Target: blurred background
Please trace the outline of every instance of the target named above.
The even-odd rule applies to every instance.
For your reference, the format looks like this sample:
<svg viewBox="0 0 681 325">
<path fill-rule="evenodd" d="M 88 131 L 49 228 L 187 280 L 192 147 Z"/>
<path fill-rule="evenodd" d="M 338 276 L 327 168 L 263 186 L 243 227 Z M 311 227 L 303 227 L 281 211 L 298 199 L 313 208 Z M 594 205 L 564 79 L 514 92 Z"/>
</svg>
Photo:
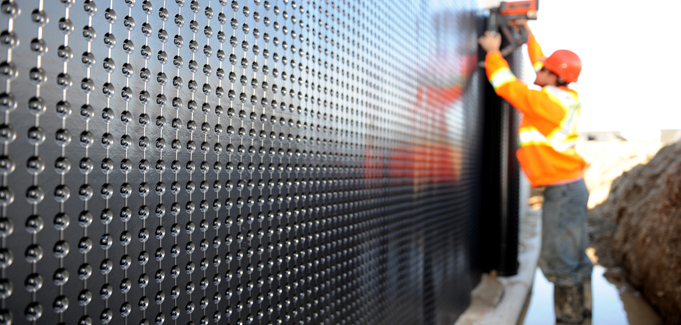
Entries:
<svg viewBox="0 0 681 325">
<path fill-rule="evenodd" d="M 580 93 L 583 105 L 580 115 L 579 132 L 604 132 L 617 131 L 628 140 L 662 140 L 663 130 L 681 130 L 681 108 L 677 96 L 681 82 L 681 64 L 678 64 L 681 47 L 675 32 L 678 28 L 678 14 L 681 10 L 681 0 L 632 1 L 628 0 L 539 0 L 539 19 L 529 23 L 546 56 L 558 49 L 569 49 L 577 53 L 583 61 L 583 69 L 579 82 L 571 87 Z"/>
</svg>

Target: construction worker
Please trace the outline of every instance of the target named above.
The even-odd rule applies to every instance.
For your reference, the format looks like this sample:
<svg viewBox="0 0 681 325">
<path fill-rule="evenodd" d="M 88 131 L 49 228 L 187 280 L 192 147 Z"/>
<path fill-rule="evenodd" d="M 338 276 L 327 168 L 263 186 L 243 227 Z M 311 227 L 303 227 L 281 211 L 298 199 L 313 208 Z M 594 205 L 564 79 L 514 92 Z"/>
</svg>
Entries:
<svg viewBox="0 0 681 325">
<path fill-rule="evenodd" d="M 523 114 L 519 132 L 520 147 L 517 151 L 517 157 L 524 172 L 534 187 L 544 187 L 542 246 L 540 254 L 539 266 L 548 280 L 554 284 L 554 304 L 557 324 L 580 324 L 586 319 L 591 317 L 591 280 L 592 264 L 585 252 L 587 244 L 587 203 L 589 194 L 583 178 L 584 159 L 576 153 L 575 148 L 578 136 L 576 132 L 577 121 L 581 105 L 577 91 L 567 88 L 569 84 L 577 81 L 581 70 L 581 61 L 575 53 L 567 50 L 558 50 L 546 59 L 525 20 L 516 21 L 516 28 L 525 28 L 529 34 L 528 47 L 529 56 L 537 75 L 534 84 L 540 86 L 542 90 L 533 90 L 516 78 L 510 70 L 507 62 L 500 54 L 501 36 L 487 32 L 477 41 L 487 53 L 485 62 L 487 77 L 497 93 Z"/>
</svg>

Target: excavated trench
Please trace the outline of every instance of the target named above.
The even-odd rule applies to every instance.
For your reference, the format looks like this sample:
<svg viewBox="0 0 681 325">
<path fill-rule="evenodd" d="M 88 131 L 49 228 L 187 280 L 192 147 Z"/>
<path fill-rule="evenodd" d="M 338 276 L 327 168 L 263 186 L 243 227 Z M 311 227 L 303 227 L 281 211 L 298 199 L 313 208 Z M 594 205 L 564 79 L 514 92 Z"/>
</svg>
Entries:
<svg viewBox="0 0 681 325">
<path fill-rule="evenodd" d="M 624 281 L 642 293 L 645 298 L 660 314 L 667 324 L 681 324 L 681 318 L 681 242 L 681 142 L 663 147 L 647 164 L 637 165 L 614 179 L 608 193 L 607 199 L 593 206 L 589 214 L 590 234 L 595 256 L 600 264 L 609 269 L 604 276 L 620 281 Z M 646 148 L 631 151 L 643 155 Z M 654 144 L 646 149 L 651 153 L 655 151 Z M 625 157 L 620 157 L 619 161 L 623 161 Z"/>
</svg>

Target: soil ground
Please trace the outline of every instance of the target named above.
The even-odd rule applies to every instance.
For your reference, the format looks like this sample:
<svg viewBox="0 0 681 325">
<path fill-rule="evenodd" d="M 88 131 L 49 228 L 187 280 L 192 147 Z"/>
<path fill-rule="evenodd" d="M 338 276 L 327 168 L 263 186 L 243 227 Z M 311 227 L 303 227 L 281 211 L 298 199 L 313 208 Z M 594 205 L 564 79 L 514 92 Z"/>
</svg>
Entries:
<svg viewBox="0 0 681 325">
<path fill-rule="evenodd" d="M 590 192 L 589 205 L 589 234 L 591 242 L 589 254 L 593 261 L 609 269 L 618 267 L 611 250 L 612 237 L 617 226 L 614 216 L 604 211 L 601 206 L 607 199 L 610 193 L 612 182 L 636 166 L 648 163 L 665 144 L 657 142 L 606 141 L 608 142 L 582 142 L 577 149 L 587 162 L 587 166 L 585 170 L 585 181 Z"/>
</svg>

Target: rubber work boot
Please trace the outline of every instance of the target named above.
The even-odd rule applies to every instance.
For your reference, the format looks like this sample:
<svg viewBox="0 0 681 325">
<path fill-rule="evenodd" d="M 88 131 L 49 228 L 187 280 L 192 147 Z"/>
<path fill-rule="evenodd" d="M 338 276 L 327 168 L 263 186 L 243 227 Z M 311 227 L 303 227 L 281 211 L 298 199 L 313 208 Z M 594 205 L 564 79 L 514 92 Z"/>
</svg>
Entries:
<svg viewBox="0 0 681 325">
<path fill-rule="evenodd" d="M 593 303 L 592 296 L 592 286 L 591 279 L 589 278 L 584 280 L 583 284 L 584 300 L 584 316 L 587 320 L 592 318 Z"/>
<path fill-rule="evenodd" d="M 570 286 L 555 286 L 554 291 L 554 306 L 556 318 L 556 325 L 571 325 L 582 324 L 584 320 L 584 292 L 583 285 Z"/>
</svg>

